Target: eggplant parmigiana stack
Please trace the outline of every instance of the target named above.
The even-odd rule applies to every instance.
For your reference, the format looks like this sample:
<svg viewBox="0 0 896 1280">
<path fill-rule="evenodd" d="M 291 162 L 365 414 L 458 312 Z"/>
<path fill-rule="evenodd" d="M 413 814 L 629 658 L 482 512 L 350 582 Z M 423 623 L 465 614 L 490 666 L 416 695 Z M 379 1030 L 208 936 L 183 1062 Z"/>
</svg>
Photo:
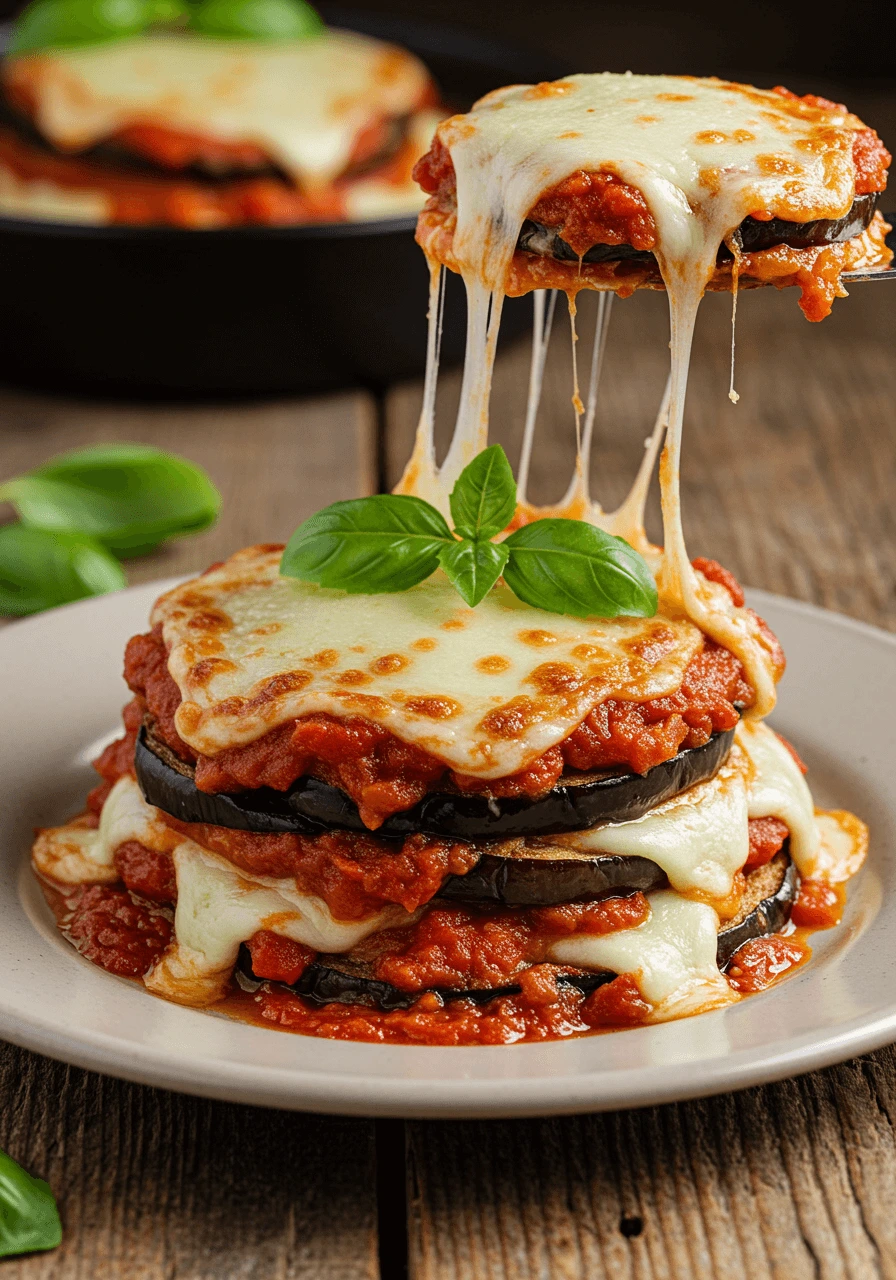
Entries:
<svg viewBox="0 0 896 1280">
<path fill-rule="evenodd" d="M 806 957 L 805 930 L 838 921 L 845 882 L 862 865 L 867 829 L 849 812 L 815 810 L 796 752 L 766 724 L 785 661 L 773 633 L 747 605 L 737 581 L 714 560 L 688 560 L 679 511 L 678 468 L 690 334 L 703 289 L 797 282 L 810 317 L 829 307 L 845 266 L 888 261 L 871 196 L 883 189 L 887 156 L 871 131 L 838 105 L 709 80 L 604 75 L 502 90 L 442 125 L 418 173 L 432 195 L 417 232 L 432 268 L 429 365 L 417 445 L 399 489 L 446 511 L 457 476 L 487 443 L 489 383 L 503 296 L 524 290 L 665 287 L 670 298 L 672 370 L 655 429 L 629 498 L 607 513 L 588 494 L 587 429 L 569 495 L 550 515 L 586 521 L 636 548 L 658 587 L 655 616 L 570 617 L 523 602 L 502 579 L 470 609 L 441 570 L 409 589 L 355 597 L 282 574 L 280 546 L 250 547 L 158 600 L 148 633 L 129 642 L 124 673 L 135 697 L 124 710 L 126 735 L 103 753 L 86 815 L 38 835 L 32 859 L 55 898 L 62 929 L 86 957 L 170 999 L 199 1007 L 233 999 L 281 1027 L 329 1037 L 437 1044 L 508 1043 L 662 1021 L 730 1004 L 768 984 Z M 466 374 L 455 438 L 441 468 L 432 449 L 442 268 L 462 273 L 470 306 Z M 644 497 L 664 438 L 660 475 L 665 546 L 652 546 L 644 530 Z M 528 423 L 535 419 L 547 306 L 539 292 Z M 522 531 L 538 516 L 522 486 L 513 526 Z"/>
<path fill-rule="evenodd" d="M 411 174 L 439 119 L 437 91 L 424 65 L 408 51 L 357 33 L 330 29 L 315 38 L 289 41 L 216 39 L 187 32 L 159 31 L 94 45 L 31 50 L 6 57 L 0 78 L 0 213 L 10 216 L 94 224 L 170 225 L 199 229 L 252 224 L 287 225 L 386 218 L 416 212 L 423 201 Z"/>
<path fill-rule="evenodd" d="M 799 942 L 777 932 L 820 891 L 812 879 L 845 831 L 852 861 L 861 856 L 862 830 L 836 814 L 817 818 L 795 755 L 751 712 L 756 696 L 739 659 L 684 618 L 577 620 L 532 609 L 500 586 L 473 610 L 463 607 L 447 581 L 434 578 L 407 592 L 358 600 L 279 576 L 280 547 L 246 549 L 157 602 L 150 632 L 129 642 L 125 671 L 135 697 L 125 710 L 126 736 L 105 750 L 87 817 L 40 835 L 33 854 L 38 872 L 69 894 L 62 925 L 86 956 L 113 971 L 142 977 L 151 991 L 194 1006 L 218 1002 L 237 980 L 254 987 L 267 1017 L 317 1032 L 459 1042 L 564 1034 L 599 1026 L 673 1017 L 731 1001 L 801 955 Z M 723 595 L 765 647 L 775 678 L 784 664 L 771 632 L 742 603 L 737 584 L 719 566 L 703 561 L 697 571 L 708 589 Z"/>
</svg>

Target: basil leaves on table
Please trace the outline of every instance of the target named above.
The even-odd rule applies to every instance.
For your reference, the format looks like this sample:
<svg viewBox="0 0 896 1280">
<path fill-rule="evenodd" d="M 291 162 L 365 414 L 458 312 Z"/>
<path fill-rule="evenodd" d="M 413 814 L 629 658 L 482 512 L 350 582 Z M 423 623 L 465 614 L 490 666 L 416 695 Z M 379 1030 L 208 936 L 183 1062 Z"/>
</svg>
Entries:
<svg viewBox="0 0 896 1280">
<path fill-rule="evenodd" d="M 112 551 L 123 556 L 145 554 L 167 538 L 197 532 L 213 523 L 220 511 L 220 496 L 205 473 L 197 466 L 181 458 L 141 444 L 115 443 L 79 449 L 51 460 L 39 468 L 0 485 L 0 499 L 13 503 L 25 525 L 57 532 L 80 532 L 94 537 Z"/>
<path fill-rule="evenodd" d="M 54 533 L 17 524 L 0 526 L 0 615 L 23 616 L 77 600 L 114 591 L 128 585 L 122 565 L 96 540 L 81 534 Z"/>
<path fill-rule="evenodd" d="M 56 1248 L 61 1242 L 62 1230 L 58 1212 L 52 1192 L 45 1181 L 31 1176 L 6 1154 L 0 1150 L 0 1258 Z"/>
<path fill-rule="evenodd" d="M 303 0 L 177 0 L 33 0 L 19 16 L 13 27 L 8 52 L 14 56 L 49 48 L 67 48 L 104 43 L 135 37 L 155 29 L 167 29 L 220 38 L 272 41 L 302 40 L 318 36 L 325 28 L 316 10 Z"/>
<path fill-rule="evenodd" d="M 0 484 L 0 500 L 12 503 L 22 523 L 0 526 L 0 614 L 22 615 L 126 586 L 126 577 L 116 558 L 146 554 L 167 539 L 189 535 L 207 527 L 217 519 L 221 503 L 219 494 L 203 469 L 184 459 L 141 444 L 115 443 L 76 450 L 52 459 L 34 470 Z"/>
<path fill-rule="evenodd" d="M 419 498 L 401 495 L 381 495 L 336 503 L 311 517 L 296 530 L 282 557 L 280 573 L 358 595 L 404 591 L 426 579 L 440 566 L 468 606 L 477 606 L 503 574 L 507 586 L 524 602 L 548 611 L 580 617 L 652 616 L 657 610 L 657 590 L 647 563 L 629 544 L 584 521 L 559 518 L 537 520 L 514 531 L 501 542 L 491 541 L 511 523 L 516 510 L 516 484 L 503 448 L 495 444 L 479 453 L 460 475 L 449 500 L 454 532 L 437 509 Z"/>
</svg>

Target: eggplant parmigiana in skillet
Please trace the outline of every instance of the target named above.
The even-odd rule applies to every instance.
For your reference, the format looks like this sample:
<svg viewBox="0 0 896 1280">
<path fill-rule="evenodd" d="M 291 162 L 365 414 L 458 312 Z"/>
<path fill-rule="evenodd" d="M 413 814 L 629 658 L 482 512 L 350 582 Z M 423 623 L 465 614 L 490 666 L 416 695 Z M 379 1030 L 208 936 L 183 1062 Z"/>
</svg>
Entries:
<svg viewBox="0 0 896 1280">
<path fill-rule="evenodd" d="M 130 640 L 124 671 L 134 697 L 125 709 L 125 735 L 96 762 L 102 781 L 81 818 L 39 834 L 33 856 L 67 937 L 90 959 L 184 1005 L 229 1007 L 294 1031 L 329 1037 L 431 1044 L 511 1043 L 663 1021 L 731 1004 L 767 986 L 807 957 L 806 932 L 838 922 L 846 883 L 864 861 L 868 831 L 851 813 L 816 810 L 796 751 L 766 724 L 785 663 L 778 642 L 727 571 L 712 560 L 688 560 L 680 521 L 678 472 L 684 392 L 693 321 L 704 288 L 797 283 L 806 315 L 819 319 L 842 289 L 840 271 L 889 261 L 876 204 L 890 160 L 874 133 L 839 105 L 715 80 L 599 75 L 499 91 L 441 126 L 417 173 L 431 197 L 417 230 L 432 271 L 429 365 L 417 444 L 398 491 L 458 520 L 452 494 L 485 446 L 492 361 L 503 296 L 533 290 L 669 291 L 673 364 L 656 427 L 628 499 L 607 513 L 588 494 L 587 420 L 575 476 L 562 506 L 546 514 L 527 503 L 523 483 L 507 530 L 487 529 L 505 569 L 474 608 L 463 604 L 448 569 L 356 601 L 350 593 L 291 575 L 279 546 L 250 547 L 158 600 L 147 633 Z M 510 560 L 545 514 L 554 536 L 580 521 L 645 563 L 656 610 L 537 608 Z M 435 466 L 432 430 L 443 266 L 463 275 L 470 309 L 466 377 L 454 440 L 442 467 Z M 665 546 L 652 546 L 644 531 L 644 499 L 663 440 L 660 473 Z M 534 423 L 546 299 L 539 295 L 529 423 Z"/>
<path fill-rule="evenodd" d="M 292 40 L 225 39 L 176 30 L 151 31 L 104 43 L 28 50 L 5 59 L 0 76 L 0 215 L 91 224 L 171 225 L 198 229 L 245 225 L 291 225 L 386 218 L 417 212 L 423 200 L 411 173 L 441 115 L 435 87 L 424 65 L 408 51 L 357 33 L 328 28 L 311 38 Z"/>
</svg>

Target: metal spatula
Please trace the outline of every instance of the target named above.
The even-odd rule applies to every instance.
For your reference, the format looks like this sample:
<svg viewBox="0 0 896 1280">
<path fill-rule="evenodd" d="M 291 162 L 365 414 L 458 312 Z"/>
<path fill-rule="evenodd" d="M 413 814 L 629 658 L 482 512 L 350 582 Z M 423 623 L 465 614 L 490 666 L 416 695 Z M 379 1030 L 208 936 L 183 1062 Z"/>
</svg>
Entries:
<svg viewBox="0 0 896 1280">
<path fill-rule="evenodd" d="M 896 279 L 896 265 L 886 268 L 870 268 L 846 272 L 842 276 L 842 280 L 847 283 L 851 283 L 872 280 L 881 280 Z M 889 248 L 896 253 L 896 229 L 894 229 L 886 236 L 886 242 Z M 892 212 L 883 214 L 884 220 L 896 228 L 896 214 Z"/>
</svg>

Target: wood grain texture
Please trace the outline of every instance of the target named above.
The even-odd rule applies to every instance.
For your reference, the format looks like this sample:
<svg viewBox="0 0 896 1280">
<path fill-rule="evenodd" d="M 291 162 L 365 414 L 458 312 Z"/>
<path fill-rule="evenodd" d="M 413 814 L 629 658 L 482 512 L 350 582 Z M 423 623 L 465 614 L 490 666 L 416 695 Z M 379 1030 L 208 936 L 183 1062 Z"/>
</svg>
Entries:
<svg viewBox="0 0 896 1280">
<path fill-rule="evenodd" d="M 257 542 L 286 541 L 298 524 L 322 505 L 373 490 L 376 485 L 376 446 L 372 403 L 360 392 L 311 400 L 211 406 L 143 406 L 71 400 L 0 389 L 0 477 L 6 478 L 35 466 L 57 453 L 91 443 L 124 440 L 150 444 L 185 456 L 205 467 L 223 495 L 223 514 L 216 526 L 201 534 L 169 544 L 152 555 L 127 562 L 131 583 L 200 570 L 242 546 Z"/>
<path fill-rule="evenodd" d="M 896 1053 L 887 1049 L 868 1058 L 788 1082 L 715 1099 L 641 1111 L 545 1121 L 410 1125 L 411 1275 L 416 1280 L 515 1280 L 519 1277 L 572 1280 L 823 1280 L 836 1277 L 863 1280 L 896 1275 L 896 1136 L 892 1106 Z"/>
<path fill-rule="evenodd" d="M 637 1112 L 522 1123 L 409 1125 L 410 1274 L 416 1280 L 556 1280 L 866 1280 L 896 1276 L 896 1049 L 792 1081 L 727 1097 Z M 741 296 L 737 329 L 737 407 L 727 402 L 731 300 L 710 296 L 700 315 L 686 419 L 683 484 L 685 523 L 691 553 L 715 556 L 749 584 L 797 596 L 888 627 L 896 627 L 896 517 L 894 513 L 896 367 L 892 347 L 893 293 L 881 285 L 858 286 L 822 326 L 809 326 L 797 310 L 795 293 L 767 291 Z M 597 421 L 592 487 L 608 509 L 621 500 L 650 430 L 668 367 L 666 305 L 662 296 L 641 295 L 615 305 Z M 556 502 L 567 485 L 574 454 L 569 321 L 557 311 L 530 496 Z M 492 434 L 517 458 L 525 403 L 529 351 L 522 346 L 505 354 L 496 373 Z M 391 394 L 386 457 L 393 482 L 410 447 L 420 390 L 403 386 Z M 444 448 L 459 387 L 457 373 L 444 378 L 439 436 Z M 580 318 L 579 375 L 588 367 L 591 300 L 582 301 Z M 653 500 L 650 524 L 659 538 L 658 505 Z"/>
<path fill-rule="evenodd" d="M 280 1113 L 195 1099 L 102 1078 L 0 1044 L 0 1146 L 34 1173 L 47 1178 L 58 1196 L 66 1235 L 59 1252 L 0 1263 L 3 1280 L 374 1280 L 378 1276 L 374 1131 L 373 1123 Z M 370 491 L 375 484 L 373 417 L 370 402 L 360 393 L 314 401 L 204 408 L 141 407 L 80 403 L 5 390 L 0 395 L 0 476 L 16 474 L 67 448 L 114 439 L 138 440 L 180 453 L 207 467 L 225 499 L 217 527 L 127 565 L 131 582 L 196 571 L 247 543 L 287 538 L 298 523 L 322 504 Z"/>
<path fill-rule="evenodd" d="M 0 1050 L 0 1146 L 51 1183 L 59 1200 L 65 1238 L 58 1252 L 5 1262 L 0 1269 L 5 1280 L 145 1280 L 372 1280 L 378 1276 L 373 1128 L 368 1122 L 276 1112 L 192 1098 L 116 1081 L 54 1063 L 6 1046 Z"/>
</svg>

